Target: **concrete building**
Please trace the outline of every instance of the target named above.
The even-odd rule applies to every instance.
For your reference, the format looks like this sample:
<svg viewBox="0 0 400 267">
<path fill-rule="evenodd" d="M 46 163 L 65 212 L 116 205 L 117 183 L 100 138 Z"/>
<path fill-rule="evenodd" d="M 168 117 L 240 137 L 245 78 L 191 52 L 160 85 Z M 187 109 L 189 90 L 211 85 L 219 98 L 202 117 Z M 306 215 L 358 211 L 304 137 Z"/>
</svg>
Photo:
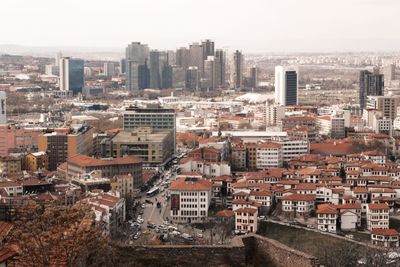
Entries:
<svg viewBox="0 0 400 267">
<path fill-rule="evenodd" d="M 243 85 L 243 81 L 244 61 L 244 57 L 241 51 L 237 50 L 236 50 L 233 55 L 233 66 L 232 79 L 232 83 L 231 87 L 237 89 L 241 88 Z"/>
<path fill-rule="evenodd" d="M 115 158 L 101 158 L 103 159 L 94 158 L 84 155 L 79 154 L 72 157 L 67 160 L 67 163 L 63 164 L 61 172 L 64 171 L 67 177 L 71 178 L 74 177 L 78 177 L 84 174 L 90 173 L 94 171 L 101 171 L 101 177 L 110 179 L 117 175 L 131 175 L 132 179 L 131 181 L 133 188 L 137 189 L 143 184 L 142 169 L 143 161 L 139 158 L 134 156 L 130 156 Z"/>
<path fill-rule="evenodd" d="M 217 49 L 215 53 L 214 62 L 215 60 L 215 74 L 216 86 L 224 88 L 226 85 L 226 58 L 225 51 L 220 49 Z"/>
<path fill-rule="evenodd" d="M 204 58 L 203 53 L 203 48 L 201 44 L 197 43 L 194 43 L 189 46 L 189 66 L 196 66 L 200 73 L 200 77 L 202 74 Z"/>
<path fill-rule="evenodd" d="M 0 91 L 0 125 L 6 124 L 7 122 L 6 104 L 6 92 L 4 91 Z"/>
<path fill-rule="evenodd" d="M 111 184 L 111 190 L 113 194 L 118 194 L 123 197 L 130 196 L 134 195 L 136 193 L 141 192 L 140 191 L 138 187 L 140 179 L 136 178 L 136 179 L 133 177 L 131 173 L 130 173 L 126 175 L 116 175 L 110 180 Z"/>
<path fill-rule="evenodd" d="M 172 66 L 172 88 L 185 88 L 186 76 L 186 72 L 183 67 L 179 66 Z"/>
<path fill-rule="evenodd" d="M 329 136 L 330 138 L 341 139 L 345 137 L 345 119 L 342 117 L 335 116 L 331 115 L 327 115 L 325 116 L 321 116 L 317 117 L 317 124 L 319 128 L 319 133 L 322 135 Z"/>
<path fill-rule="evenodd" d="M 176 50 L 176 65 L 182 67 L 185 72 L 189 68 L 190 64 L 190 51 L 185 47 L 181 47 Z"/>
<path fill-rule="evenodd" d="M 84 85 L 84 61 L 80 59 L 72 59 L 68 57 L 65 57 L 60 60 L 60 91 L 71 91 L 75 95 L 82 92 Z"/>
<path fill-rule="evenodd" d="M 294 105 L 298 105 L 298 76 L 297 69 L 293 67 L 275 66 L 275 103 L 283 106 Z"/>
<path fill-rule="evenodd" d="M 257 160 L 256 161 L 256 168 L 262 170 L 272 168 L 282 167 L 283 163 L 282 152 L 282 146 L 279 144 L 268 142 L 270 143 L 262 143 L 255 145 L 257 146 L 256 155 Z"/>
<path fill-rule="evenodd" d="M 25 169 L 29 171 L 37 171 L 43 169 L 43 170 L 47 170 L 49 167 L 49 161 L 48 156 L 45 152 L 41 151 L 40 152 L 36 152 L 30 153 L 26 155 L 24 160 L 25 162 Z"/>
<path fill-rule="evenodd" d="M 139 127 L 134 130 L 128 131 L 121 131 L 108 140 L 104 140 L 101 145 L 101 155 L 104 157 L 120 157 L 128 155 L 132 155 L 141 158 L 145 164 L 158 165 L 163 163 L 173 155 L 174 151 L 174 139 L 173 132 L 167 129 L 163 129 L 147 127 Z"/>
<path fill-rule="evenodd" d="M 22 159 L 21 157 L 7 156 L 3 156 L 5 157 L 0 157 L 0 176 L 5 175 L 13 175 L 19 173 L 21 173 L 22 169 Z"/>
<path fill-rule="evenodd" d="M 67 159 L 75 155 L 79 154 L 88 155 L 92 155 L 93 151 L 93 128 L 89 126 L 85 125 L 75 125 L 70 128 L 55 129 L 47 132 L 43 134 L 38 137 L 38 150 L 42 151 L 47 153 L 49 160 L 49 170 L 56 170 L 59 165 L 67 161 Z"/>
<path fill-rule="evenodd" d="M 149 72 L 148 67 L 149 49 L 147 45 L 139 42 L 133 42 L 126 47 L 126 86 L 128 90 L 133 90 L 144 89 L 149 86 Z"/>
<path fill-rule="evenodd" d="M 46 65 L 45 68 L 45 73 L 46 75 L 50 75 L 59 76 L 60 72 L 60 70 L 59 65 Z"/>
<path fill-rule="evenodd" d="M 175 152 L 176 140 L 176 115 L 175 110 L 171 109 L 166 109 L 156 106 L 148 105 L 147 108 L 139 108 L 135 107 L 127 108 L 123 115 L 123 126 L 124 130 L 131 130 L 140 127 L 150 127 L 154 129 L 161 130 L 167 130 L 172 131 L 173 135 L 173 142 L 174 150 Z"/>
<path fill-rule="evenodd" d="M 103 68 L 103 72 L 104 76 L 109 77 L 109 78 L 115 76 L 116 72 L 116 67 L 114 63 L 112 62 L 106 62 L 105 64 L 104 62 Z"/>
<path fill-rule="evenodd" d="M 256 89 L 258 86 L 258 70 L 256 66 L 254 66 L 250 68 L 250 72 L 249 83 L 250 87 Z"/>
<path fill-rule="evenodd" d="M 42 130 L 34 128 L 23 128 L 17 127 L 10 125 L 5 124 L 0 126 L 0 156 L 7 156 L 11 152 L 26 152 L 37 151 L 38 147 L 38 136 L 42 134 Z"/>
<path fill-rule="evenodd" d="M 367 96 L 367 101 L 366 108 L 368 109 L 382 111 L 381 116 L 389 119 L 394 120 L 397 116 L 397 110 L 399 106 L 400 98 L 399 96 Z"/>
<path fill-rule="evenodd" d="M 190 66 L 186 71 L 186 79 L 185 86 L 187 89 L 194 90 L 198 90 L 199 86 L 199 70 L 198 68 L 194 66 Z"/>
<path fill-rule="evenodd" d="M 202 159 L 197 159 L 189 157 L 185 158 L 180 161 L 180 168 L 182 172 L 188 172 L 186 173 L 196 172 L 210 178 L 215 177 L 227 175 L 231 175 L 231 168 L 229 163 L 224 161 L 220 162 L 208 162 Z"/>
<path fill-rule="evenodd" d="M 216 86 L 216 71 L 215 60 L 214 56 L 208 56 L 204 63 L 203 79 L 205 80 L 206 84 L 205 90 L 206 89 L 214 89 Z"/>
<path fill-rule="evenodd" d="M 208 216 L 208 209 L 211 203 L 212 183 L 207 180 L 191 177 L 179 178 L 173 181 L 170 186 L 169 189 L 171 205 L 170 214 L 170 218 L 175 222 L 183 222 L 187 223 L 198 222 L 203 222 Z"/>
<path fill-rule="evenodd" d="M 369 70 L 364 70 L 360 71 L 359 86 L 360 86 L 359 91 L 360 107 L 362 111 L 366 106 L 367 98 L 369 96 L 383 96 L 384 94 L 384 76 L 381 74 L 379 74 L 379 69 L 375 69 L 373 72 L 367 71 Z"/>
</svg>

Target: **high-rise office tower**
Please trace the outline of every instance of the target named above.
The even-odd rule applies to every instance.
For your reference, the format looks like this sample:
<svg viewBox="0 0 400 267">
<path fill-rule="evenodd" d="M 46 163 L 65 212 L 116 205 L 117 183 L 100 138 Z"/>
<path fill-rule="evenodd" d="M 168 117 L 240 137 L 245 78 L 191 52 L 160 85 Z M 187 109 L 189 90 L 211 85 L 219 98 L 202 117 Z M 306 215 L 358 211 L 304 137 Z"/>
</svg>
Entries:
<svg viewBox="0 0 400 267">
<path fill-rule="evenodd" d="M 236 50 L 233 55 L 233 68 L 232 79 L 233 83 L 232 84 L 233 88 L 237 89 L 242 87 L 243 81 L 244 56 L 243 55 L 240 50 Z"/>
<path fill-rule="evenodd" d="M 359 92 L 359 97 L 360 107 L 362 111 L 366 106 L 367 98 L 369 96 L 383 96 L 384 94 L 384 76 L 383 74 L 379 74 L 379 69 L 374 69 L 373 72 L 372 72 L 368 70 L 364 70 L 360 71 L 359 84 L 360 87 Z"/>
<path fill-rule="evenodd" d="M 149 86 L 148 83 L 148 72 L 147 67 L 148 68 L 147 64 L 149 56 L 149 50 L 148 46 L 139 42 L 133 42 L 127 46 L 126 51 L 126 86 L 128 90 L 144 89 Z"/>
<path fill-rule="evenodd" d="M 0 125 L 5 124 L 6 124 L 7 121 L 6 116 L 6 92 L 4 91 L 0 91 Z"/>
<path fill-rule="evenodd" d="M 115 64 L 112 62 L 105 62 L 103 68 L 104 76 L 111 77 L 113 77 L 115 74 Z"/>
<path fill-rule="evenodd" d="M 126 73 L 126 59 L 121 59 L 120 62 L 120 74 L 122 74 Z"/>
<path fill-rule="evenodd" d="M 175 51 L 169 50 L 167 51 L 168 57 L 168 65 L 170 65 L 171 66 L 176 65 L 176 56 Z"/>
<path fill-rule="evenodd" d="M 203 49 L 201 44 L 197 43 L 194 43 L 190 45 L 189 50 L 189 66 L 196 66 L 200 72 L 202 71 L 203 67 Z"/>
<path fill-rule="evenodd" d="M 190 56 L 189 49 L 185 48 L 187 47 L 181 47 L 183 48 L 178 48 L 176 52 L 176 65 L 181 66 L 186 72 L 186 70 L 189 66 Z"/>
<path fill-rule="evenodd" d="M 81 93 L 84 86 L 84 61 L 80 59 L 72 59 L 68 57 L 65 57 L 60 59 L 60 90 L 65 91 L 71 91 L 75 95 Z"/>
<path fill-rule="evenodd" d="M 207 39 L 203 41 L 202 42 L 201 46 L 202 44 L 203 53 L 202 51 L 203 57 L 203 70 L 202 68 L 203 75 L 204 77 L 204 64 L 206 60 L 207 60 L 209 56 L 214 56 L 215 51 L 214 48 L 215 45 L 214 42 L 209 39 Z"/>
<path fill-rule="evenodd" d="M 180 66 L 172 66 L 172 88 L 184 88 L 185 86 L 185 77 L 186 71 Z"/>
<path fill-rule="evenodd" d="M 275 66 L 275 103 L 283 106 L 294 105 L 298 105 L 298 76 L 296 68 L 280 66 Z"/>
<path fill-rule="evenodd" d="M 396 65 L 394 64 L 389 64 L 384 66 L 384 72 L 385 82 L 390 82 L 396 79 L 395 75 L 395 71 Z"/>
<path fill-rule="evenodd" d="M 216 72 L 214 56 L 208 56 L 207 60 L 204 61 L 204 74 L 203 76 L 206 83 L 205 88 L 212 89 L 214 89 L 216 86 Z"/>
<path fill-rule="evenodd" d="M 161 85 L 161 80 L 159 56 L 159 51 L 155 50 L 151 50 L 153 51 L 150 51 L 149 70 L 150 74 L 150 88 L 158 89 Z"/>
<path fill-rule="evenodd" d="M 163 66 L 162 73 L 161 87 L 166 89 L 168 88 L 172 88 L 173 78 L 172 66 L 171 66 L 167 64 Z"/>
<path fill-rule="evenodd" d="M 219 49 L 217 49 L 215 53 L 215 59 L 214 57 L 215 65 L 215 79 L 216 87 L 225 87 L 225 82 L 226 82 L 225 78 L 226 58 L 225 53 L 223 50 Z"/>
<path fill-rule="evenodd" d="M 197 67 L 195 66 L 190 66 L 186 71 L 186 87 L 187 89 L 196 90 L 198 89 L 199 77 L 199 72 Z"/>
<path fill-rule="evenodd" d="M 258 70 L 256 66 L 254 66 L 250 68 L 250 87 L 253 88 L 257 88 L 258 86 Z"/>
<path fill-rule="evenodd" d="M 56 54 L 55 59 L 55 66 L 60 66 L 60 61 L 62 57 L 62 52 L 60 51 Z"/>
</svg>

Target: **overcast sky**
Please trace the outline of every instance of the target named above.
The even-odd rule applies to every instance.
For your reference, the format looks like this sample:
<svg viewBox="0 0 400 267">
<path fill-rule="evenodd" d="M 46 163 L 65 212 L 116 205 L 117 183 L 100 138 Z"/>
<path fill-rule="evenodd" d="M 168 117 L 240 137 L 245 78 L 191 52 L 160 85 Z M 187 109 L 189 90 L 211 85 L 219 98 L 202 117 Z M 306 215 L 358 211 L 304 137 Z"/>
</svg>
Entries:
<svg viewBox="0 0 400 267">
<path fill-rule="evenodd" d="M 152 49 L 173 49 L 201 39 L 210 38 L 216 42 L 216 46 L 243 50 L 247 52 L 282 52 L 365 51 L 400 50 L 400 0 L 223 0 L 8 0 L 0 0 L 0 44 L 14 44 L 32 46 L 79 46 L 124 48 L 131 40 L 149 44 Z"/>
</svg>

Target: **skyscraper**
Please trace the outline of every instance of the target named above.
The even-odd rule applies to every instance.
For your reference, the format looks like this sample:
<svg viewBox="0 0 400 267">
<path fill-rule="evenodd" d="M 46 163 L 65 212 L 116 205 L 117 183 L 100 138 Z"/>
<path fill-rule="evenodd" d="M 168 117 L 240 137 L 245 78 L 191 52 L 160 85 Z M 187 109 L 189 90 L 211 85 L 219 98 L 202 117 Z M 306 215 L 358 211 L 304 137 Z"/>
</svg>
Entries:
<svg viewBox="0 0 400 267">
<path fill-rule="evenodd" d="M 384 94 L 384 75 L 380 74 L 379 73 L 379 69 L 374 69 L 373 72 L 372 72 L 368 70 L 364 70 L 360 71 L 359 83 L 360 87 L 359 93 L 359 97 L 360 107 L 362 111 L 366 106 L 367 98 L 369 96 L 383 96 Z"/>
<path fill-rule="evenodd" d="M 149 69 L 150 75 L 150 88 L 151 88 L 155 89 L 160 88 L 161 84 L 160 70 L 159 53 L 157 50 L 154 50 L 150 51 Z"/>
<path fill-rule="evenodd" d="M 148 46 L 139 42 L 133 42 L 127 46 L 126 51 L 126 86 L 128 90 L 144 89 L 144 88 L 148 87 L 148 75 L 147 64 L 149 56 L 149 50 Z"/>
<path fill-rule="evenodd" d="M 212 89 L 214 89 L 216 86 L 216 72 L 214 56 L 208 56 L 208 57 L 204 62 L 204 74 L 203 76 L 206 83 L 205 88 Z"/>
<path fill-rule="evenodd" d="M 121 59 L 120 62 L 120 74 L 122 74 L 126 73 L 126 59 Z"/>
<path fill-rule="evenodd" d="M 190 55 L 189 50 L 185 47 L 181 47 L 183 48 L 178 48 L 176 52 L 176 65 L 181 66 L 184 70 L 185 72 L 188 67 L 189 67 Z"/>
<path fill-rule="evenodd" d="M 236 50 L 234 53 L 233 58 L 233 69 L 232 78 L 233 84 L 232 82 L 232 87 L 236 89 L 241 88 L 243 83 L 243 75 L 244 57 L 240 50 Z"/>
<path fill-rule="evenodd" d="M 258 70 L 256 66 L 254 66 L 250 68 L 250 87 L 253 88 L 257 88 L 258 84 Z"/>
<path fill-rule="evenodd" d="M 202 71 L 203 67 L 203 49 L 201 44 L 197 43 L 194 43 L 190 45 L 189 50 L 189 66 L 196 66 L 200 72 Z"/>
<path fill-rule="evenodd" d="M 7 121 L 6 116 L 6 92 L 4 91 L 0 91 L 0 125 L 5 124 L 6 124 Z"/>
<path fill-rule="evenodd" d="M 296 68 L 291 67 L 275 66 L 275 103 L 281 105 L 285 106 L 292 105 L 298 105 L 298 77 Z"/>
<path fill-rule="evenodd" d="M 187 89 L 196 90 L 198 89 L 199 77 L 199 72 L 197 67 L 195 66 L 190 66 L 186 71 L 186 87 Z"/>
<path fill-rule="evenodd" d="M 65 91 L 71 91 L 75 95 L 82 92 L 84 85 L 84 61 L 80 59 L 72 59 L 68 57 L 65 57 L 60 60 L 60 90 Z"/>
<path fill-rule="evenodd" d="M 103 68 L 104 76 L 111 77 L 115 75 L 115 64 L 112 62 L 105 62 Z"/>
<path fill-rule="evenodd" d="M 207 60 L 209 56 L 214 56 L 215 51 L 214 48 L 215 45 L 214 42 L 209 39 L 207 39 L 203 41 L 202 42 L 201 46 L 202 44 L 203 64 L 202 74 L 204 77 L 204 73 L 205 69 L 204 70 L 205 65 L 204 64 L 206 60 Z"/>
<path fill-rule="evenodd" d="M 60 51 L 56 54 L 55 61 L 55 66 L 60 66 L 60 61 L 62 57 L 62 52 Z"/>
<path fill-rule="evenodd" d="M 215 55 L 214 62 L 215 60 L 215 78 L 216 86 L 219 87 L 225 87 L 225 81 L 226 83 L 225 76 L 226 56 L 224 51 L 220 49 L 217 49 Z"/>
<path fill-rule="evenodd" d="M 384 71 L 385 83 L 392 83 L 390 82 L 396 79 L 395 74 L 395 69 L 396 65 L 392 63 L 384 66 Z"/>
<path fill-rule="evenodd" d="M 180 66 L 172 66 L 172 88 L 184 88 L 185 86 L 185 78 L 186 70 L 182 69 L 184 68 Z"/>
</svg>

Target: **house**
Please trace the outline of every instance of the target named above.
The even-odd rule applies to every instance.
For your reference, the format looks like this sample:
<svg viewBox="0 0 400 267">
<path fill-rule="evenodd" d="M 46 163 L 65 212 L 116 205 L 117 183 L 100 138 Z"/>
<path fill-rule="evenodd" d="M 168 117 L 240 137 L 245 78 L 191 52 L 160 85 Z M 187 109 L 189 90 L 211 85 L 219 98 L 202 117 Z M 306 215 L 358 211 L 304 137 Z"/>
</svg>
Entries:
<svg viewBox="0 0 400 267">
<path fill-rule="evenodd" d="M 336 229 L 338 214 L 337 208 L 334 205 L 330 204 L 320 204 L 319 206 L 318 204 L 317 215 L 317 226 L 318 230 L 323 231 L 331 232 L 335 233 Z"/>
<path fill-rule="evenodd" d="M 359 222 L 359 218 L 357 214 L 355 212 L 345 209 L 339 214 L 340 222 L 340 227 L 342 231 L 355 231 L 357 230 L 357 226 Z"/>
<path fill-rule="evenodd" d="M 294 194 L 290 193 L 292 194 L 288 194 L 281 197 L 282 207 L 282 211 L 285 213 L 294 213 L 296 217 L 296 215 L 305 216 L 310 215 L 311 211 L 315 210 L 315 195 Z"/>
<path fill-rule="evenodd" d="M 257 224 L 258 210 L 255 208 L 241 208 L 234 210 L 235 216 L 235 229 L 237 233 L 256 233 L 257 231 Z"/>
<path fill-rule="evenodd" d="M 182 172 L 197 172 L 207 177 L 214 177 L 227 175 L 231 175 L 231 168 L 228 162 L 223 161 L 219 162 L 209 162 L 201 159 L 197 159 L 189 157 L 185 158 L 180 161 L 180 168 Z"/>
<path fill-rule="evenodd" d="M 396 231 L 398 230 L 392 229 L 373 229 L 371 232 L 371 241 L 373 245 L 381 246 L 386 247 L 399 247 L 399 232 Z"/>
<path fill-rule="evenodd" d="M 367 228 L 370 232 L 374 229 L 388 229 L 389 227 L 389 206 L 386 204 L 373 204 L 371 203 L 367 205 L 366 215 L 367 217 Z"/>
</svg>

